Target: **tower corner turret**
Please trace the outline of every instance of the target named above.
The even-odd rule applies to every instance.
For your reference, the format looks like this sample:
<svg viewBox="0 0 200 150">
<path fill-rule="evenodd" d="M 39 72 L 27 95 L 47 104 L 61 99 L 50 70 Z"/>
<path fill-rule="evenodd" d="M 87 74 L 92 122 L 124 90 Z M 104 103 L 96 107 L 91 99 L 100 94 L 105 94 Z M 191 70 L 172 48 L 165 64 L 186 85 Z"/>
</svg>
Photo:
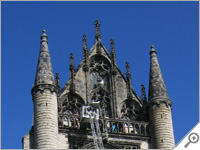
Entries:
<svg viewBox="0 0 200 150">
<path fill-rule="evenodd" d="M 53 71 L 48 47 L 48 42 L 47 40 L 48 38 L 46 34 L 46 30 L 42 30 L 40 51 L 38 61 L 37 69 L 36 71 L 35 82 L 31 91 L 33 99 L 34 107 L 34 126 L 33 124 L 34 131 L 33 135 L 34 133 L 33 145 L 34 149 L 57 149 L 58 147 L 58 123 L 57 98 L 58 88 L 55 83 Z"/>
<path fill-rule="evenodd" d="M 150 54 L 151 60 L 150 69 L 149 90 L 149 96 L 147 106 L 149 113 L 149 120 L 151 132 L 151 144 L 153 149 L 171 149 L 175 146 L 174 141 L 174 137 L 171 112 L 172 103 L 173 102 L 169 99 L 167 91 L 158 61 L 157 57 L 157 53 L 152 44 Z"/>
</svg>

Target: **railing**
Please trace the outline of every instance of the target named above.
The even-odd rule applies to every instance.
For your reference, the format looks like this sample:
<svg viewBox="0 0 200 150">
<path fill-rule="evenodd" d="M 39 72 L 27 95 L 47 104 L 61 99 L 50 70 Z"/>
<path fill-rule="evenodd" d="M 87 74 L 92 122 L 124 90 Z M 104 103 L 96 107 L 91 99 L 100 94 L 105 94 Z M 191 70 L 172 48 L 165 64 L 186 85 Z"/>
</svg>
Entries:
<svg viewBox="0 0 200 150">
<path fill-rule="evenodd" d="M 99 125 L 102 132 L 106 132 L 116 134 L 130 134 L 137 135 L 148 136 L 149 134 L 149 126 L 148 122 L 138 121 L 130 121 L 119 119 L 100 118 L 99 121 Z M 80 116 L 78 115 L 64 115 L 59 117 L 59 122 L 60 122 L 59 126 L 66 128 L 78 129 L 91 130 L 90 125 L 89 123 L 82 123 L 80 120 Z"/>
<path fill-rule="evenodd" d="M 142 135 L 146 136 L 149 135 L 148 130 L 149 130 L 148 128 L 148 124 L 147 122 L 139 121 L 130 121 L 119 119 L 100 119 L 100 122 L 102 122 L 103 128 L 102 128 L 104 132 L 113 133 L 122 133 L 127 134 Z"/>
<path fill-rule="evenodd" d="M 59 122 L 60 122 L 59 126 L 70 128 L 73 128 L 80 129 L 80 116 L 78 115 L 62 115 L 64 116 L 59 116 Z"/>
</svg>

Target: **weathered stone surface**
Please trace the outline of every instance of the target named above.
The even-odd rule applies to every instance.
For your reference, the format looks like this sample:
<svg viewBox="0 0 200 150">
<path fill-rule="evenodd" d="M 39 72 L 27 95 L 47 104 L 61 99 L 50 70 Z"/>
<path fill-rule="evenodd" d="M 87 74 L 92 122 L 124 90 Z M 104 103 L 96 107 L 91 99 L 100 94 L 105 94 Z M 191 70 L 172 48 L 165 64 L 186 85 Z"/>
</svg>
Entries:
<svg viewBox="0 0 200 150">
<path fill-rule="evenodd" d="M 174 141 L 174 137 L 172 121 L 171 110 L 171 105 L 172 103 L 168 96 L 167 90 L 165 86 L 165 85 L 159 65 L 156 53 L 157 53 L 154 48 L 154 46 L 151 46 L 151 52 L 150 50 L 151 60 L 150 72 L 149 89 L 149 99 L 148 103 L 149 113 L 149 120 L 151 131 L 151 140 L 152 148 L 159 149 L 170 149 L 174 148 L 175 144 Z"/>
<path fill-rule="evenodd" d="M 69 149 L 68 136 L 67 134 L 60 133 L 58 136 L 58 149 Z"/>
<path fill-rule="evenodd" d="M 22 145 L 23 143 L 22 148 L 25 149 L 33 149 L 34 148 L 33 145 L 33 141 L 34 143 L 33 138 L 34 136 L 32 131 L 31 131 L 25 135 L 22 139 Z"/>
<path fill-rule="evenodd" d="M 37 70 L 36 72 L 35 83 L 33 84 L 37 85 L 45 83 L 51 84 L 55 84 L 54 78 L 53 71 L 51 63 L 50 54 L 49 54 L 47 38 L 48 38 L 46 34 L 46 32 L 47 31 L 43 30 L 43 33 L 41 37 L 41 43 L 40 52 L 38 60 Z"/>
<path fill-rule="evenodd" d="M 89 119 L 82 117 L 82 107 L 91 103 L 96 104 L 100 111 L 99 122 L 99 127 L 102 134 L 103 143 L 105 149 L 141 149 L 158 148 L 171 149 L 174 145 L 174 139 L 171 112 L 171 100 L 169 100 L 167 91 L 165 85 L 158 62 L 155 49 L 152 46 L 151 53 L 150 81 L 149 90 L 149 100 L 147 104 L 145 91 L 143 85 L 142 92 L 142 101 L 136 94 L 132 87 L 131 78 L 131 71 L 128 63 L 126 63 L 126 78 L 121 72 L 116 63 L 116 56 L 114 48 L 114 41 L 111 39 L 111 53 L 110 55 L 101 42 L 101 37 L 98 20 L 96 26 L 95 43 L 88 52 L 86 36 L 83 36 L 83 59 L 75 69 L 73 58 L 73 54 L 71 53 L 69 62 L 70 78 L 61 90 L 58 73 L 55 84 L 47 42 L 47 37 L 44 30 L 41 39 L 41 47 L 36 75 L 35 82 L 32 92 L 34 107 L 34 122 L 32 130 L 28 134 L 23 137 L 23 148 L 28 149 L 32 148 L 43 149 L 95 149 L 94 138 L 91 130 L 91 126 Z M 151 131 L 149 134 L 149 127 Z"/>
<path fill-rule="evenodd" d="M 152 144 L 152 148 L 159 149 L 171 149 L 175 146 L 174 139 L 173 129 L 171 111 L 171 107 L 169 106 L 167 107 L 165 103 L 161 103 L 160 105 L 156 106 L 152 106 L 149 110 L 149 118 L 151 130 Z"/>
<path fill-rule="evenodd" d="M 34 148 L 39 149 L 57 149 L 58 147 L 58 114 L 57 107 L 58 109 L 57 102 L 57 95 L 55 92 L 51 93 L 47 88 L 42 94 L 39 90 L 35 95 L 34 100 Z"/>
</svg>

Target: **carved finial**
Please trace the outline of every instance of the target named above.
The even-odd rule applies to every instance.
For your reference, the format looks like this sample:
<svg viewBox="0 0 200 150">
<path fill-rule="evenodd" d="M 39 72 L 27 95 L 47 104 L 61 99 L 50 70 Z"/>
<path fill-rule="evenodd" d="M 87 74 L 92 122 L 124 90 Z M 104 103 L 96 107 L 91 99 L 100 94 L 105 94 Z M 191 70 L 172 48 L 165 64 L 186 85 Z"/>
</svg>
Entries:
<svg viewBox="0 0 200 150">
<path fill-rule="evenodd" d="M 111 50 L 111 57 L 114 64 L 116 64 L 116 55 L 114 45 L 114 40 L 112 39 L 110 40 Z"/>
<path fill-rule="evenodd" d="M 74 60 L 73 53 L 70 53 L 70 76 L 72 83 L 74 79 Z"/>
<path fill-rule="evenodd" d="M 87 42 L 86 35 L 83 35 L 83 58 L 84 62 L 83 69 L 86 73 L 89 69 L 89 65 L 88 58 L 88 53 Z"/>
<path fill-rule="evenodd" d="M 44 42 L 49 42 L 47 40 L 48 38 L 46 34 L 46 30 L 44 28 L 42 31 L 42 34 L 40 38 L 41 38 L 41 43 Z"/>
<path fill-rule="evenodd" d="M 100 42 L 101 38 L 100 29 L 99 28 L 101 24 L 100 24 L 98 20 L 96 20 L 94 24 L 95 24 L 95 28 L 96 32 L 95 34 L 95 38 L 97 42 Z"/>
<path fill-rule="evenodd" d="M 96 28 L 97 28 L 101 25 L 98 20 L 95 20 L 95 24 L 94 22 Z"/>
<path fill-rule="evenodd" d="M 60 88 L 60 78 L 59 73 L 56 73 L 56 85 L 58 88 L 59 90 Z"/>
<path fill-rule="evenodd" d="M 74 71 L 74 60 L 73 53 L 70 53 L 70 71 Z"/>
<path fill-rule="evenodd" d="M 129 62 L 126 62 L 126 71 L 127 79 L 131 80 L 131 78 L 130 67 Z"/>
<path fill-rule="evenodd" d="M 126 76 L 127 80 L 127 87 L 128 93 L 127 94 L 127 98 L 132 98 L 132 94 L 131 89 L 132 85 L 131 87 L 131 78 L 130 67 L 129 62 L 126 62 L 126 74 L 127 78 Z"/>
<path fill-rule="evenodd" d="M 69 87 L 70 92 L 74 93 L 75 91 L 74 77 L 74 60 L 73 53 L 70 53 L 70 80 L 71 78 L 70 85 L 70 89 Z"/>
<path fill-rule="evenodd" d="M 144 121 L 147 121 L 147 112 L 146 108 L 147 100 L 146 96 L 145 87 L 143 83 L 141 86 L 142 98 L 143 108 L 142 106 L 143 110 L 143 117 Z"/>
<path fill-rule="evenodd" d="M 154 50 L 154 45 L 151 45 L 151 47 L 150 56 L 153 52 L 157 53 L 155 49 Z"/>
<path fill-rule="evenodd" d="M 83 49 L 87 49 L 87 40 L 86 35 L 83 35 Z"/>
<path fill-rule="evenodd" d="M 146 104 L 147 102 L 146 94 L 145 89 L 145 87 L 143 83 L 141 86 L 142 98 L 143 104 Z"/>
<path fill-rule="evenodd" d="M 111 52 L 112 66 L 112 74 L 116 74 L 116 55 L 114 45 L 114 40 L 112 39 L 110 40 Z"/>
</svg>

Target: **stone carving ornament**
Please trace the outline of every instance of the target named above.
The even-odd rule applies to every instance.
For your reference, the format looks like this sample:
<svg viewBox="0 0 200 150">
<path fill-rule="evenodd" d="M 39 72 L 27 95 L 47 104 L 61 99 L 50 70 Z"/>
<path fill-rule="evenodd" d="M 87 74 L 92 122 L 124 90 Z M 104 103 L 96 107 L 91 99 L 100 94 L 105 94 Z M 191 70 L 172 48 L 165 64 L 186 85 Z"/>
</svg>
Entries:
<svg viewBox="0 0 200 150">
<path fill-rule="evenodd" d="M 78 95 L 69 93 L 67 96 L 65 96 L 62 102 L 62 113 L 65 114 L 73 115 L 74 114 L 80 114 L 81 110 L 81 106 L 85 103 L 83 101 Z"/>
<path fill-rule="evenodd" d="M 110 94 L 105 90 L 101 87 L 98 87 L 92 91 L 91 96 L 91 100 L 95 102 L 99 102 L 98 101 L 100 102 L 100 106 L 102 113 L 102 117 L 110 117 Z"/>
<path fill-rule="evenodd" d="M 138 104 L 132 100 L 127 100 L 124 102 L 123 103 L 121 107 L 121 118 L 125 120 L 135 120 L 139 119 L 139 113 L 140 115 L 139 111 L 140 113 L 140 108 Z"/>
<path fill-rule="evenodd" d="M 108 74 L 109 72 L 109 66 L 105 59 L 106 58 L 104 58 L 100 56 L 95 56 L 97 57 L 93 57 L 91 58 L 90 69 L 90 73 L 93 72 L 95 72 L 99 74 L 99 76 L 103 76 L 102 77 Z"/>
</svg>

